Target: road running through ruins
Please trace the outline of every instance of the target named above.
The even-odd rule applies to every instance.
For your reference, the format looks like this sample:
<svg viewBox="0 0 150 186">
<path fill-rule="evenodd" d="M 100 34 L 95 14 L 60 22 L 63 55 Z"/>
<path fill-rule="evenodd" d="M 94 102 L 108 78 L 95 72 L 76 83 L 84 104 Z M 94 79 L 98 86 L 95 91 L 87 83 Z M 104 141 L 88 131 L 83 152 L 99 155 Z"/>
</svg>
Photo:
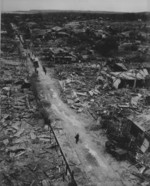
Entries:
<svg viewBox="0 0 150 186">
<path fill-rule="evenodd" d="M 64 129 L 66 137 L 66 138 L 70 144 L 69 147 L 71 147 L 73 152 L 75 153 L 78 158 L 79 162 L 79 166 L 81 170 L 81 172 L 84 172 L 89 180 L 89 184 L 87 185 L 93 186 L 91 185 L 100 186 L 119 186 L 126 185 L 122 179 L 118 171 L 113 169 L 113 167 L 109 164 L 107 160 L 101 152 L 99 148 L 93 141 L 92 137 L 85 128 L 89 125 L 90 125 L 90 121 L 85 120 L 80 117 L 67 106 L 61 99 L 58 92 L 58 87 L 56 86 L 56 82 L 57 80 L 52 77 L 51 74 L 50 69 L 46 75 L 44 72 L 41 63 L 39 62 L 38 74 L 38 78 L 41 92 L 42 92 L 42 96 L 46 101 L 50 103 L 51 107 L 51 108 L 54 113 L 62 122 L 61 121 L 62 126 L 60 126 Z M 79 143 L 77 145 L 75 142 L 75 138 L 74 138 L 77 133 L 79 133 L 80 137 Z"/>
</svg>

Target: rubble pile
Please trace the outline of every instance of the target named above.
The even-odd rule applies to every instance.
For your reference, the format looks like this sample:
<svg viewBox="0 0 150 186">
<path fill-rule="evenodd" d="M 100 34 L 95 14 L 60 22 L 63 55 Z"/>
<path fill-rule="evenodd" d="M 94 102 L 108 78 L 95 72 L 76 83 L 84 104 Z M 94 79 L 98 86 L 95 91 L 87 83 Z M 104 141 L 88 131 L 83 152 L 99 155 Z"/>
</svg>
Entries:
<svg viewBox="0 0 150 186">
<path fill-rule="evenodd" d="M 0 121 L 0 181 L 2 186 L 15 185 L 50 185 L 54 184 L 62 185 L 66 183 L 65 178 L 65 167 L 63 159 L 60 155 L 59 151 L 57 151 L 55 139 L 50 133 L 48 129 L 48 123 L 44 123 L 44 120 L 37 106 L 36 100 L 33 94 L 30 83 L 28 77 L 28 73 L 25 66 L 16 57 L 16 61 L 3 59 L 0 60 L 1 66 L 1 85 L 0 96 L 1 96 Z"/>
<path fill-rule="evenodd" d="M 148 90 L 142 88 L 138 90 L 133 89 L 133 87 L 129 88 L 119 88 L 114 86 L 113 78 L 112 78 L 111 74 L 106 67 L 101 68 L 101 64 L 92 64 L 77 64 L 65 66 L 57 67 L 56 73 L 58 78 L 60 79 L 60 83 L 63 90 L 66 96 L 68 104 L 73 108 L 77 110 L 81 110 L 83 111 L 86 107 L 92 109 L 95 114 L 101 111 L 107 111 L 109 107 L 112 107 L 113 109 L 118 108 L 122 109 L 122 113 L 126 111 L 127 115 L 135 111 L 140 112 L 145 106 L 145 99 L 149 94 Z"/>
</svg>

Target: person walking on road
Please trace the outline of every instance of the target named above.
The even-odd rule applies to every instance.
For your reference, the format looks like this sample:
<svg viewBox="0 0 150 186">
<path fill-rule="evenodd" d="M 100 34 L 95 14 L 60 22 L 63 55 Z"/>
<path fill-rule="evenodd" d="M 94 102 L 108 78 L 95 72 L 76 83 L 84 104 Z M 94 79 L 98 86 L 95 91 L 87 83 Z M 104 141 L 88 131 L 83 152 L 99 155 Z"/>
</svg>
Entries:
<svg viewBox="0 0 150 186">
<path fill-rule="evenodd" d="M 79 135 L 78 133 L 75 135 L 76 145 L 79 141 Z"/>
<path fill-rule="evenodd" d="M 43 65 L 43 70 L 45 74 L 47 73 L 46 69 Z"/>
</svg>

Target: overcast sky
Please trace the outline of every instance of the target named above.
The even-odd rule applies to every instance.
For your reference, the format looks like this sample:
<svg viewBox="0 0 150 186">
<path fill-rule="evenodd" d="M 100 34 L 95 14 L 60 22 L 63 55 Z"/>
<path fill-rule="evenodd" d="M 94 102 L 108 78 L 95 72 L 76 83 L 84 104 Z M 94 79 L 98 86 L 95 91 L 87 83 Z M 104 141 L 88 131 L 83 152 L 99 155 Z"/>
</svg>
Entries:
<svg viewBox="0 0 150 186">
<path fill-rule="evenodd" d="M 109 11 L 114 11 L 133 12 L 146 11 L 150 11 L 150 0 L 1 0 L 2 2 L 2 11 L 6 11 L 23 10 L 39 9 L 43 9 L 50 10 L 48 9 L 67 10 L 90 10 Z"/>
</svg>

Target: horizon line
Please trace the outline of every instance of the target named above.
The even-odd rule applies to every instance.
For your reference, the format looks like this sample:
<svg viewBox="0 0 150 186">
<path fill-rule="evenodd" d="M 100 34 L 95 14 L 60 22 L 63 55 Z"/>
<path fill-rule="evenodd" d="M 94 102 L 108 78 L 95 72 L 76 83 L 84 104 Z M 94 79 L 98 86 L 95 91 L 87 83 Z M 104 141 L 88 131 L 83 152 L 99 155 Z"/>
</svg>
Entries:
<svg viewBox="0 0 150 186">
<path fill-rule="evenodd" d="M 41 12 L 39 11 L 61 11 L 76 12 L 102 12 L 107 13 L 105 12 L 112 13 L 150 13 L 150 11 L 145 11 L 147 10 L 143 11 L 128 11 L 130 12 L 124 11 L 111 11 L 107 10 L 109 11 L 105 10 L 77 10 L 65 9 L 67 10 L 63 9 L 31 9 L 29 10 L 4 10 L 6 11 L 1 10 L 1 13 L 9 13 L 22 12 L 26 12 L 37 11 Z"/>
</svg>

